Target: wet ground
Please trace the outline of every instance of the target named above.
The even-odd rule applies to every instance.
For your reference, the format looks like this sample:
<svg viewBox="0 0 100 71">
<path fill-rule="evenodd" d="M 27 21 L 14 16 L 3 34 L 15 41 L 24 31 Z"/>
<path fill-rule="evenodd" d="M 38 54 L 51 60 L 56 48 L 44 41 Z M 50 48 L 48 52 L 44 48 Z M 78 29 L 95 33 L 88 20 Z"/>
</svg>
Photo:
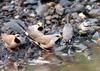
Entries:
<svg viewBox="0 0 100 71">
<path fill-rule="evenodd" d="M 65 61 L 61 64 L 60 65 L 50 64 L 39 65 L 33 66 L 28 66 L 26 71 L 100 71 L 100 47 L 96 47 L 91 49 L 93 49 L 93 54 L 94 52 L 93 56 L 93 60 L 91 61 L 87 61 L 87 60 L 84 56 L 80 54 L 76 54 L 75 59 L 73 62 L 67 61 Z"/>
</svg>

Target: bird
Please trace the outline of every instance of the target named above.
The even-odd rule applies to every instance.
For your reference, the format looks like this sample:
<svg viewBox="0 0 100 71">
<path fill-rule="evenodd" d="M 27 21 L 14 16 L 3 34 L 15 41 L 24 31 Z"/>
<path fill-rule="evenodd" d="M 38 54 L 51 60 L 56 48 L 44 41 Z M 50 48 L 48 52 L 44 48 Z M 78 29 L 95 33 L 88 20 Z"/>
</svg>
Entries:
<svg viewBox="0 0 100 71">
<path fill-rule="evenodd" d="M 43 27 L 38 25 L 37 23 L 36 25 L 32 25 L 28 27 L 26 31 L 28 34 L 27 35 L 33 40 L 35 40 L 33 39 L 41 36 L 45 36 L 44 35 L 41 31 L 43 30 Z"/>
<path fill-rule="evenodd" d="M 21 40 L 17 37 L 15 35 L 7 34 L 2 34 L 1 37 L 2 39 L 5 43 L 5 47 L 10 51 L 12 51 L 12 49 L 16 48 L 21 44 Z"/>
<path fill-rule="evenodd" d="M 55 46 L 57 40 L 61 38 L 62 37 L 52 34 L 50 35 L 45 35 L 34 39 L 35 41 L 39 43 L 42 48 L 46 49 L 51 48 Z"/>
<path fill-rule="evenodd" d="M 71 39 L 73 36 L 73 28 L 71 24 L 70 23 L 66 23 L 63 28 L 62 34 L 63 38 L 62 40 L 68 42 L 70 39 L 71 41 Z"/>
<path fill-rule="evenodd" d="M 45 35 L 41 32 L 42 31 L 38 29 L 42 28 L 41 29 L 43 28 L 37 24 L 35 25 L 29 26 L 27 31 L 28 35 L 33 41 L 34 42 L 39 45 L 41 46 L 39 47 L 46 48 L 50 48 L 54 46 L 56 41 L 60 38 L 60 35 L 58 34 L 53 34 Z"/>
</svg>

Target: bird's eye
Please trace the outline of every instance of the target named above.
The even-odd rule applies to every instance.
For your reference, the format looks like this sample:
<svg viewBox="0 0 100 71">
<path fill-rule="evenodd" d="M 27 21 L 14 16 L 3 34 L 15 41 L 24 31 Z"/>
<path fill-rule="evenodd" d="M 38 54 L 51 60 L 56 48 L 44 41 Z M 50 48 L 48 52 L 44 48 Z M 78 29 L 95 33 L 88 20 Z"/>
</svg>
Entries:
<svg viewBox="0 0 100 71">
<path fill-rule="evenodd" d="M 20 43 L 20 41 L 17 37 L 16 39 L 15 37 L 14 42 L 19 43 Z"/>
<path fill-rule="evenodd" d="M 41 31 L 43 30 L 43 27 L 39 27 L 38 30 Z"/>
</svg>

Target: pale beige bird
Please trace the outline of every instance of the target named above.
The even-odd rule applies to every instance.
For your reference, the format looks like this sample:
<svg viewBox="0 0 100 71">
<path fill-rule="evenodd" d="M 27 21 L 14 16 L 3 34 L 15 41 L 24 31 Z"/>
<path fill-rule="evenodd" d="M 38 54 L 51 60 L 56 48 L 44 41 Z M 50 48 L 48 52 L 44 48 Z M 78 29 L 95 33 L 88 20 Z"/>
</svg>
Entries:
<svg viewBox="0 0 100 71">
<path fill-rule="evenodd" d="M 63 30 L 63 35 L 62 33 L 63 39 L 64 41 L 68 41 L 71 40 L 71 39 L 73 35 L 73 28 L 71 24 L 69 23 L 68 23 L 64 25 Z"/>
<path fill-rule="evenodd" d="M 42 48 L 51 48 L 55 46 L 55 42 L 61 37 L 54 35 L 45 35 L 37 38 L 35 38 L 35 41 L 39 43 Z"/>
<path fill-rule="evenodd" d="M 54 46 L 56 41 L 61 37 L 57 37 L 59 36 L 52 34 L 54 35 L 45 35 L 40 31 L 39 30 L 41 27 L 38 25 L 31 25 L 33 26 L 29 26 L 27 32 L 29 37 L 31 37 L 33 41 L 39 43 L 41 47 L 45 48 L 49 48 Z"/>
<path fill-rule="evenodd" d="M 29 26 L 27 30 L 28 36 L 32 38 L 33 40 L 38 37 L 44 36 L 44 34 L 40 31 L 43 30 L 43 27 L 42 27 L 38 25 L 31 25 L 33 26 Z"/>
<path fill-rule="evenodd" d="M 21 42 L 19 38 L 18 38 L 14 35 L 2 34 L 1 37 L 2 39 L 5 43 L 6 48 L 10 50 L 10 49 L 15 48 L 17 48 L 20 44 Z"/>
</svg>

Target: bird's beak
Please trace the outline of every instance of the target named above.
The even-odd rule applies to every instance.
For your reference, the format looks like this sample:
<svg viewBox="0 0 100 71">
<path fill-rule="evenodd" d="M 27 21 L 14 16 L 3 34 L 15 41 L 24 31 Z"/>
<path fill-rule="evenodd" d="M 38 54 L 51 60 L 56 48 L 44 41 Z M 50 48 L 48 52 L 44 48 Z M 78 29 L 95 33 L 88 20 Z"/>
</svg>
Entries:
<svg viewBox="0 0 100 71">
<path fill-rule="evenodd" d="M 37 24 L 40 28 L 41 27 L 43 26 L 43 23 L 39 21 Z"/>
<path fill-rule="evenodd" d="M 62 35 L 58 37 L 61 39 L 63 39 L 63 35 Z"/>
</svg>

